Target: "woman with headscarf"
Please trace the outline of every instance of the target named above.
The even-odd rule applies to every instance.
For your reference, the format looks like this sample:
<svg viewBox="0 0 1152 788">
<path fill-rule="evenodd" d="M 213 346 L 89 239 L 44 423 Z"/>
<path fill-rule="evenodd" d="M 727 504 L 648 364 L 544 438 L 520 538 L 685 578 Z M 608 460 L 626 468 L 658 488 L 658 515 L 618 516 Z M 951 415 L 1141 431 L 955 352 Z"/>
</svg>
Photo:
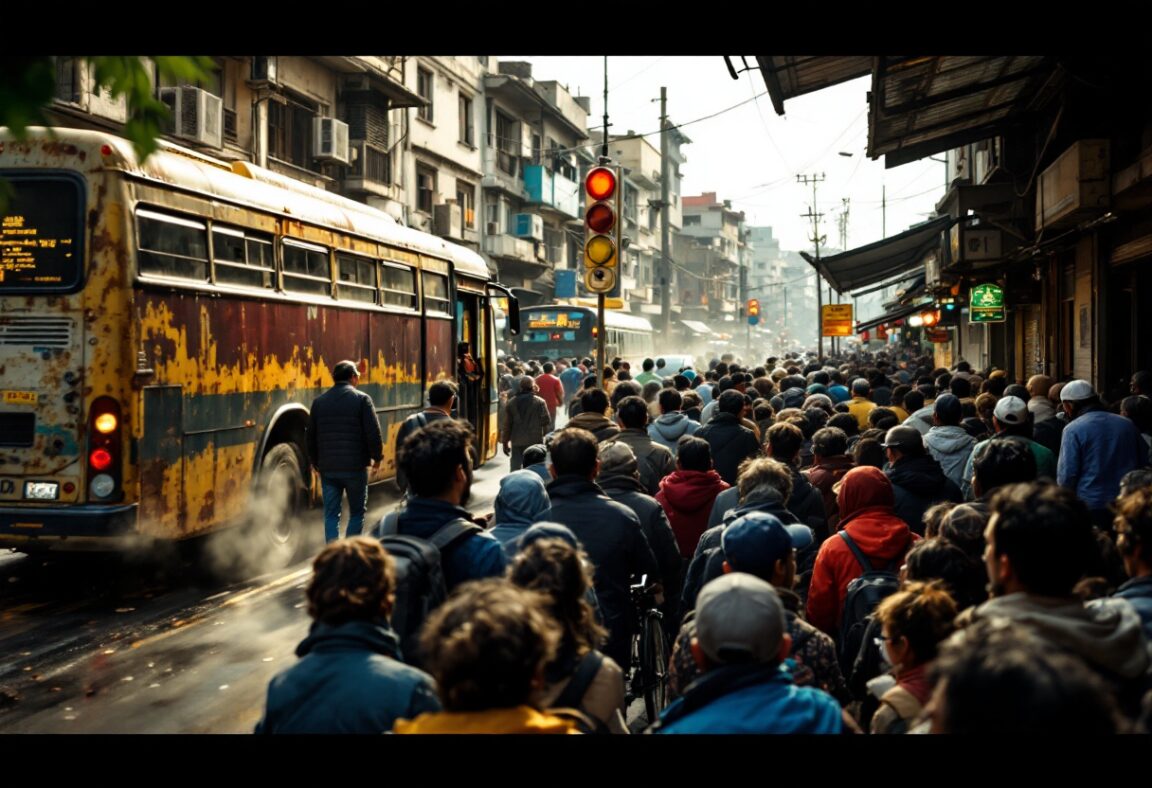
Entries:
<svg viewBox="0 0 1152 788">
<path fill-rule="evenodd" d="M 903 520 L 894 513 L 894 493 L 891 483 L 879 468 L 864 466 L 850 469 L 834 487 L 840 518 L 839 526 L 878 571 L 903 557 L 918 538 Z M 823 541 L 814 564 L 807 604 L 808 621 L 834 637 L 838 636 L 848 584 L 864 572 L 846 540 L 838 534 Z"/>
<path fill-rule="evenodd" d="M 490 533 L 501 542 L 507 555 L 511 557 L 515 555 L 519 537 L 534 523 L 548 519 L 551 511 L 549 497 L 544 483 L 535 471 L 522 469 L 511 473 L 501 479 L 499 491 L 494 504 L 494 526 Z"/>
</svg>

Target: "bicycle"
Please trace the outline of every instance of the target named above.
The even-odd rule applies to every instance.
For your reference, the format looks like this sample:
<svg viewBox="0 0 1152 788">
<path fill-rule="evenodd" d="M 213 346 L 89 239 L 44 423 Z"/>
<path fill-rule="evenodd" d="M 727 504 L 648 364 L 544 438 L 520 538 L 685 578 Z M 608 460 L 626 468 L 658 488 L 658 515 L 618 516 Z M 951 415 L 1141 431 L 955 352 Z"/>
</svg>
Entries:
<svg viewBox="0 0 1152 788">
<path fill-rule="evenodd" d="M 663 615 L 658 607 L 657 593 L 661 590 L 659 584 L 647 585 L 647 575 L 642 575 L 639 583 L 630 586 L 631 598 L 636 617 L 636 624 L 631 646 L 631 661 L 628 688 L 626 698 L 629 703 L 643 696 L 648 723 L 653 723 L 668 703 L 669 663 L 669 647 L 662 621 Z"/>
</svg>

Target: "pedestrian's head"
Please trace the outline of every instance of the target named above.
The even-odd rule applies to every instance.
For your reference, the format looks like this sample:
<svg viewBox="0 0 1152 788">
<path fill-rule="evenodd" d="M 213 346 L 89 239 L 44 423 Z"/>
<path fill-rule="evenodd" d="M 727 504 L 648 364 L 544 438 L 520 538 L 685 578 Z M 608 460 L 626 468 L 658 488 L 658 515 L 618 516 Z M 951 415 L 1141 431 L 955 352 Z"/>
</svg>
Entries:
<svg viewBox="0 0 1152 788">
<path fill-rule="evenodd" d="M 531 393 L 536 390 L 536 385 L 534 380 L 530 377 L 526 375 L 519 380 L 519 391 L 521 394 L 526 393 Z"/>
<path fill-rule="evenodd" d="M 1144 395 L 1133 395 L 1125 398 L 1121 404 L 1121 414 L 1132 421 L 1143 434 L 1152 434 L 1152 399 Z"/>
<path fill-rule="evenodd" d="M 562 538 L 543 538 L 531 542 L 518 553 L 506 573 L 513 585 L 546 594 L 551 601 L 548 611 L 564 631 L 563 643 L 575 647 L 580 651 L 597 648 L 608 633 L 597 622 L 595 612 L 588 601 L 588 592 L 592 585 L 589 564 L 583 552 Z"/>
<path fill-rule="evenodd" d="M 308 613 L 317 622 L 331 626 L 339 626 L 351 621 L 372 621 L 386 618 L 391 615 L 396 587 L 395 562 L 378 540 L 363 536 L 355 536 L 329 543 L 314 560 L 311 580 L 307 588 Z"/>
<path fill-rule="evenodd" d="M 868 420 L 870 427 L 886 431 L 891 428 L 896 427 L 899 423 L 899 418 L 894 411 L 887 407 L 880 406 L 873 409 L 868 415 Z"/>
<path fill-rule="evenodd" d="M 628 396 L 620 401 L 616 410 L 616 416 L 622 426 L 627 429 L 645 429 L 648 423 L 649 413 L 647 405 L 640 396 Z"/>
<path fill-rule="evenodd" d="M 939 643 L 950 635 L 955 629 L 954 621 L 958 612 L 955 601 L 941 582 L 911 582 L 882 601 L 876 609 L 876 617 L 882 627 L 884 649 L 889 657 L 888 661 L 900 672 L 905 672 L 935 659 Z"/>
<path fill-rule="evenodd" d="M 785 526 L 776 516 L 765 512 L 751 512 L 736 519 L 722 531 L 722 544 L 725 571 L 743 572 L 754 575 L 779 587 L 791 589 L 796 571 L 795 551 L 806 548 L 813 543 L 814 539 L 811 529 L 807 526 L 798 524 Z"/>
<path fill-rule="evenodd" d="M 655 362 L 650 358 L 645 358 L 642 363 L 642 368 L 644 372 L 652 372 L 655 366 Z"/>
<path fill-rule="evenodd" d="M 1130 381 L 1130 391 L 1134 394 L 1141 394 L 1147 396 L 1152 396 L 1152 372 L 1145 370 L 1134 372 Z"/>
<path fill-rule="evenodd" d="M 662 414 L 672 413 L 681 410 L 683 403 L 683 398 L 680 392 L 673 389 L 662 389 L 659 393 L 658 400 L 660 409 Z"/>
<path fill-rule="evenodd" d="M 694 391 L 682 392 L 682 409 L 687 410 L 698 409 L 702 407 L 703 403 L 701 396 Z"/>
<path fill-rule="evenodd" d="M 645 401 L 650 403 L 656 400 L 662 389 L 662 387 L 660 383 L 654 380 L 651 380 L 643 385 L 642 396 Z"/>
<path fill-rule="evenodd" d="M 857 466 L 870 466 L 882 469 L 887 461 L 885 451 L 881 444 L 881 440 L 877 438 L 864 436 L 852 446 L 851 455 Z"/>
<path fill-rule="evenodd" d="M 827 422 L 826 427 L 839 429 L 845 435 L 845 450 L 846 452 L 847 438 L 859 434 L 859 424 L 855 417 L 846 412 L 841 412 L 833 415 Z"/>
<path fill-rule="evenodd" d="M 884 507 L 890 511 L 895 502 L 893 489 L 890 481 L 880 469 L 870 466 L 852 467 L 833 487 L 841 516 L 841 523 L 844 524 L 858 513 L 866 509 Z"/>
<path fill-rule="evenodd" d="M 804 437 L 800 428 L 795 425 L 787 423 L 774 423 L 766 432 L 766 442 L 770 448 L 772 457 L 784 463 L 791 463 L 798 455 L 803 444 Z"/>
<path fill-rule="evenodd" d="M 934 421 L 937 426 L 958 426 L 963 416 L 963 410 L 959 398 L 952 394 L 941 394 L 934 402 Z"/>
<path fill-rule="evenodd" d="M 979 445 L 973 452 L 973 477 L 971 481 L 974 493 L 978 496 L 982 496 L 995 489 L 1010 484 L 1035 481 L 1037 474 L 1037 465 L 1030 444 L 1022 440 L 1002 437 L 988 440 Z"/>
<path fill-rule="evenodd" d="M 853 381 L 851 389 L 853 396 L 860 397 L 867 397 L 871 388 L 867 380 L 863 378 L 858 378 Z"/>
<path fill-rule="evenodd" d="M 788 465 L 769 457 L 759 456 L 746 459 L 739 465 L 737 482 L 740 503 L 769 501 L 776 500 L 782 504 L 790 498 L 793 487 L 793 481 L 791 471 Z"/>
<path fill-rule="evenodd" d="M 494 505 L 494 521 L 498 526 L 506 524 L 528 526 L 541 520 L 546 520 L 550 515 L 550 500 L 543 482 L 538 474 L 530 470 L 520 469 L 501 478 L 498 492 Z"/>
<path fill-rule="evenodd" d="M 743 393 L 735 390 L 729 390 L 721 394 L 716 407 L 719 412 L 738 416 L 742 413 L 746 403 Z"/>
<path fill-rule="evenodd" d="M 547 374 L 551 374 L 555 371 L 555 366 L 551 361 L 546 361 L 542 366 L 543 373 Z"/>
<path fill-rule="evenodd" d="M 639 479 L 639 468 L 635 453 L 629 445 L 618 441 L 610 441 L 599 446 L 598 455 L 600 467 L 597 479 L 603 479 L 610 476 L 625 476 Z"/>
<path fill-rule="evenodd" d="M 702 671 L 733 664 L 777 664 L 787 657 L 791 648 L 791 638 L 787 632 L 784 608 L 777 593 L 769 583 L 762 579 L 746 573 L 732 572 L 712 580 L 702 588 L 696 602 L 696 633 L 691 646 L 695 660 Z"/>
<path fill-rule="evenodd" d="M 1152 468 L 1140 468 L 1128 472 L 1122 478 L 1120 484 L 1120 497 L 1123 497 L 1140 488 L 1152 486 Z"/>
<path fill-rule="evenodd" d="M 447 380 L 442 380 L 434 383 L 428 388 L 428 400 L 430 405 L 438 408 L 449 409 L 454 399 L 457 395 L 457 386 L 453 381 Z"/>
<path fill-rule="evenodd" d="M 583 412 L 588 413 L 594 413 L 602 415 L 607 411 L 609 403 L 608 398 L 603 390 L 595 388 L 591 388 L 586 390 L 581 396 L 580 402 Z"/>
<path fill-rule="evenodd" d="M 359 378 L 358 362 L 347 360 L 336 363 L 332 373 L 334 382 L 351 382 L 355 379 Z"/>
<path fill-rule="evenodd" d="M 463 504 L 470 492 L 472 480 L 472 463 L 470 451 L 473 435 L 471 428 L 466 422 L 452 419 L 439 419 L 408 435 L 400 449 L 398 463 L 415 495 L 424 498 L 435 498 L 444 497 L 451 493 Z"/>
<path fill-rule="evenodd" d="M 1069 489 L 1050 484 L 1030 483 L 1010 485 L 999 489 L 991 499 L 991 514 L 986 531 L 985 561 L 993 596 L 1022 591 L 1050 597 L 1070 597 L 1074 586 L 1080 580 L 1090 560 L 1098 554 L 1092 520 L 1086 505 Z"/>
<path fill-rule="evenodd" d="M 627 380 L 621 380 L 613 390 L 609 400 L 610 407 L 615 411 L 619 407 L 619 403 L 624 399 L 630 397 L 641 397 L 643 390 L 642 386 L 638 382 Z"/>
<path fill-rule="evenodd" d="M 566 475 L 576 475 L 590 480 L 594 479 L 598 471 L 598 464 L 597 454 L 598 446 L 595 436 L 589 431 L 579 428 L 566 428 L 556 434 L 550 446 L 550 452 L 552 460 L 551 470 L 554 478 Z"/>
<path fill-rule="evenodd" d="M 465 712 L 539 705 L 536 688 L 543 683 L 544 668 L 554 657 L 564 631 L 548 612 L 552 602 L 548 595 L 516 586 L 502 578 L 489 578 L 459 585 L 448 600 L 431 614 L 422 631 L 421 648 L 427 669 L 436 680 L 441 700 L 447 711 Z"/>
<path fill-rule="evenodd" d="M 547 447 L 542 444 L 534 444 L 524 449 L 522 461 L 525 467 L 540 464 L 546 462 L 547 456 Z"/>
<path fill-rule="evenodd" d="M 1145 486 L 1123 496 L 1116 503 L 1114 525 L 1117 536 L 1116 544 L 1128 573 L 1131 577 L 1138 577 L 1152 570 L 1152 487 Z"/>
<path fill-rule="evenodd" d="M 1052 378 L 1046 375 L 1034 375 L 1028 379 L 1026 387 L 1029 393 L 1030 397 L 1045 397 L 1054 382 Z"/>
<path fill-rule="evenodd" d="M 986 586 L 987 580 L 982 563 L 979 559 L 974 560 L 958 546 L 944 539 L 926 538 L 917 542 L 909 551 L 905 560 L 905 578 L 907 582 L 920 581 L 924 582 L 935 581 L 942 582 L 956 603 L 958 611 L 984 601 L 987 597 Z"/>
<path fill-rule="evenodd" d="M 834 426 L 828 426 L 817 431 L 812 437 L 812 450 L 815 457 L 822 459 L 845 454 L 847 450 L 847 436 L 844 431 Z M 830 423 L 838 418 L 834 416 Z"/>
<path fill-rule="evenodd" d="M 677 465 L 680 470 L 706 472 L 712 470 L 713 464 L 710 445 L 707 440 L 690 435 L 685 435 L 678 439 L 676 457 Z"/>
<path fill-rule="evenodd" d="M 926 710 L 931 720 L 931 732 L 976 735 L 1006 738 L 1022 734 L 1042 736 L 1077 736 L 1116 733 L 1118 716 L 1112 695 L 1101 679 L 1079 659 L 1057 649 L 1025 627 L 1016 626 L 1008 619 L 995 617 L 977 621 L 955 633 L 942 644 L 930 675 L 936 686 Z"/>
</svg>

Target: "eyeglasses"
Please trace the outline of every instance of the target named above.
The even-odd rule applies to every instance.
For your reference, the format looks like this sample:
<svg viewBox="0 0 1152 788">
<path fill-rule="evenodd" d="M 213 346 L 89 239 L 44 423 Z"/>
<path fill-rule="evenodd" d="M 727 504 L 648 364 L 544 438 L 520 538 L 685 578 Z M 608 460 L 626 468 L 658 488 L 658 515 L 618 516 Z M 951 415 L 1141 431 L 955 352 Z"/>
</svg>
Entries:
<svg viewBox="0 0 1152 788">
<path fill-rule="evenodd" d="M 874 645 L 878 648 L 882 648 L 885 641 L 890 642 L 894 642 L 900 639 L 898 638 L 893 638 L 881 636 L 879 637 L 874 637 L 873 639 Z"/>
</svg>

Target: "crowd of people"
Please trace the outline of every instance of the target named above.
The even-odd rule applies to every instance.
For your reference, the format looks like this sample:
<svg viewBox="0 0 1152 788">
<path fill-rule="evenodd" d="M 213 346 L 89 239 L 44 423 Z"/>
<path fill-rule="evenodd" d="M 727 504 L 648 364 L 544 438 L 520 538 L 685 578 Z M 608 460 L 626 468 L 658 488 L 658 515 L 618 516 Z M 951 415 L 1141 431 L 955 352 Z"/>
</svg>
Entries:
<svg viewBox="0 0 1152 788">
<path fill-rule="evenodd" d="M 307 596 L 313 629 L 297 651 L 301 659 L 272 682 L 259 732 L 628 732 L 625 689 L 638 617 L 629 590 L 642 576 L 653 582 L 671 647 L 668 677 L 672 703 L 644 726 L 649 733 L 993 733 L 1150 732 L 1152 703 L 1152 372 L 1133 374 L 1130 397 L 1108 404 L 1086 380 L 1058 382 L 1039 374 L 1019 383 L 999 369 L 936 368 L 929 357 L 896 352 L 815 359 L 794 353 L 746 366 L 730 356 L 678 370 L 648 358 L 637 375 L 619 358 L 597 375 L 590 358 L 500 363 L 500 441 L 512 460 L 488 519 L 467 510 L 473 466 L 469 425 L 451 418 L 456 388 L 446 380 L 429 389 L 429 408 L 401 428 L 398 465 L 408 495 L 386 531 L 332 541 L 316 561 Z M 411 611 L 414 563 L 389 556 L 388 539 L 438 540 L 438 546 L 446 601 L 394 627 L 398 594 Z"/>
</svg>

